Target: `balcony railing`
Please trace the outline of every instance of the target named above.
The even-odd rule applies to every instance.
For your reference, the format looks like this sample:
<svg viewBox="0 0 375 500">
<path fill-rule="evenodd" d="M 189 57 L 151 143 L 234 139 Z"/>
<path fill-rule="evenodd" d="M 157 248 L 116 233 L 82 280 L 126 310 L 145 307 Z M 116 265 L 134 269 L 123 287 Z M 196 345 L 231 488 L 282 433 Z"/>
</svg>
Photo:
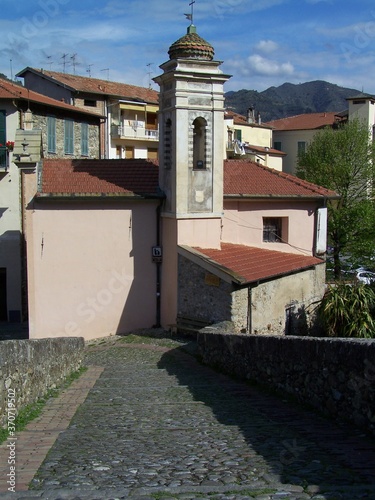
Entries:
<svg viewBox="0 0 375 500">
<path fill-rule="evenodd" d="M 124 126 L 112 126 L 112 135 L 117 137 L 124 138 L 138 139 L 158 141 L 159 137 L 159 131 L 154 129 L 148 129 L 143 126 L 138 126 L 135 121 L 133 126 L 128 125 Z"/>
<path fill-rule="evenodd" d="M 8 168 L 8 157 L 7 148 L 5 147 L 0 147 L 0 171 L 6 171 Z"/>
</svg>

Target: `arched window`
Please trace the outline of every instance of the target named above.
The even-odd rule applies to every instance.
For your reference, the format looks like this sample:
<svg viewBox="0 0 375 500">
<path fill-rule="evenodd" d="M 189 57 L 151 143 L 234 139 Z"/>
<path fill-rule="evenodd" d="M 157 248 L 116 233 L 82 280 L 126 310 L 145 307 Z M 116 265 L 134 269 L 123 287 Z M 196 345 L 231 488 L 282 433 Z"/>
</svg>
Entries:
<svg viewBox="0 0 375 500">
<path fill-rule="evenodd" d="M 193 125 L 193 169 L 206 169 L 206 129 L 207 123 L 205 119 L 201 117 L 199 117 L 194 120 Z"/>
</svg>

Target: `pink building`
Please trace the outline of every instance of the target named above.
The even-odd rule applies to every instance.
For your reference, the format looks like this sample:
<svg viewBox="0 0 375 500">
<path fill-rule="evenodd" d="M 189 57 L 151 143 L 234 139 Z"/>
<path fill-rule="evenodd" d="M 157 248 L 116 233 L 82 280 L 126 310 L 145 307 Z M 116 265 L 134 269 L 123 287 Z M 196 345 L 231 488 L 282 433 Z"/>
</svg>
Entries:
<svg viewBox="0 0 375 500">
<path fill-rule="evenodd" d="M 44 160 L 36 172 L 24 178 L 24 201 L 26 224 L 30 338 L 69 335 L 92 338 L 160 325 L 166 328 L 182 328 L 226 322 L 237 332 L 278 334 L 306 332 L 312 322 L 312 305 L 323 296 L 325 283 L 326 203 L 335 193 L 248 160 L 224 160 L 224 83 L 230 77 L 222 73 L 211 45 L 197 35 L 195 27 L 190 25 L 188 33 L 169 48 L 169 60 L 161 66 L 163 73 L 154 80 L 160 85 L 160 125 L 159 165 L 150 160 Z"/>
</svg>

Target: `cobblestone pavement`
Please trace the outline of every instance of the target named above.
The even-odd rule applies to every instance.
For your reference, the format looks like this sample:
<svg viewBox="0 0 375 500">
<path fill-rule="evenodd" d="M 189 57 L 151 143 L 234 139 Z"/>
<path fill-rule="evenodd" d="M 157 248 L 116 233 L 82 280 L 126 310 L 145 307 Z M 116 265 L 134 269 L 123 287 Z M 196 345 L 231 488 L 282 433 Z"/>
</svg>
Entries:
<svg viewBox="0 0 375 500">
<path fill-rule="evenodd" d="M 350 428 L 336 426 L 324 419 L 246 384 L 231 379 L 199 364 L 193 356 L 185 351 L 193 344 L 165 339 L 139 340 L 124 337 L 99 341 L 88 347 L 87 364 L 102 366 L 104 370 L 71 421 L 68 429 L 60 434 L 34 478 L 28 491 L 8 498 L 91 499 L 122 498 L 153 499 L 208 499 L 222 500 L 255 498 L 259 500 L 282 499 L 375 499 L 375 449 L 373 440 Z"/>
</svg>

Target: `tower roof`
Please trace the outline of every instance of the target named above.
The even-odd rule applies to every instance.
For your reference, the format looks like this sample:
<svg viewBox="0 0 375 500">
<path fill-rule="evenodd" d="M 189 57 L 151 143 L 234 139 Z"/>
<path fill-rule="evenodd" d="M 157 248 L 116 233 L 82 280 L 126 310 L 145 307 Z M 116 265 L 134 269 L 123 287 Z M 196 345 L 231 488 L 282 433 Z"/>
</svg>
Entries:
<svg viewBox="0 0 375 500">
<path fill-rule="evenodd" d="M 214 54 L 214 48 L 207 42 L 197 34 L 195 25 L 190 25 L 187 30 L 187 34 L 179 39 L 170 46 L 168 53 L 171 60 L 181 58 L 204 60 L 210 61 L 213 60 Z"/>
</svg>

